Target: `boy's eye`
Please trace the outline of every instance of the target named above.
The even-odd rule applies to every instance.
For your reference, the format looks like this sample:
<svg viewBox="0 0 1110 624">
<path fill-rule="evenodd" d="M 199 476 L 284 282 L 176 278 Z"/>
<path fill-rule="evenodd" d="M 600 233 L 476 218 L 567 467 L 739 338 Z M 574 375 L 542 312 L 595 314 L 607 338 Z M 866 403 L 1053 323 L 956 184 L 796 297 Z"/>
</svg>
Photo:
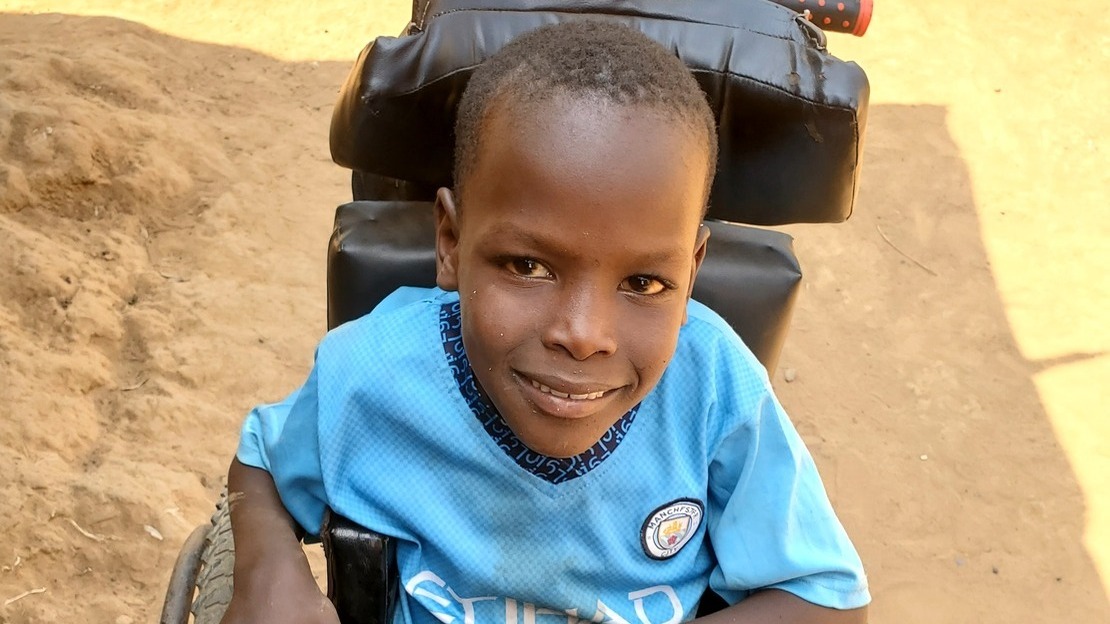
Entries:
<svg viewBox="0 0 1110 624">
<path fill-rule="evenodd" d="M 659 294 L 670 287 L 659 279 L 648 276 L 638 275 L 626 279 L 621 285 L 621 288 L 630 292 L 643 295 L 652 295 Z"/>
<path fill-rule="evenodd" d="M 513 273 L 519 276 L 533 278 L 545 279 L 552 277 L 551 273 L 543 264 L 536 260 L 529 258 L 517 258 L 509 260 L 506 264 L 507 268 Z"/>
</svg>

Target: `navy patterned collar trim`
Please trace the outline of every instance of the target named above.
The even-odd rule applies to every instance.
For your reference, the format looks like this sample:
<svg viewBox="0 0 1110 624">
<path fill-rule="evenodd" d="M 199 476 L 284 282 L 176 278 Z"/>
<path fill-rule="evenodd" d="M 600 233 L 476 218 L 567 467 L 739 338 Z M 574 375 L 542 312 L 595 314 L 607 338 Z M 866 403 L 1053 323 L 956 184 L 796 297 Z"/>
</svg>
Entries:
<svg viewBox="0 0 1110 624">
<path fill-rule="evenodd" d="M 459 389 L 478 421 L 498 446 L 521 467 L 540 478 L 553 484 L 560 484 L 584 475 L 602 463 L 618 446 L 629 430 L 637 412 L 638 405 L 615 422 L 601 439 L 585 452 L 571 458 L 554 458 L 532 451 L 514 434 L 497 410 L 480 392 L 462 343 L 460 303 L 454 302 L 441 304 L 439 316 L 442 341 L 447 360 Z"/>
</svg>

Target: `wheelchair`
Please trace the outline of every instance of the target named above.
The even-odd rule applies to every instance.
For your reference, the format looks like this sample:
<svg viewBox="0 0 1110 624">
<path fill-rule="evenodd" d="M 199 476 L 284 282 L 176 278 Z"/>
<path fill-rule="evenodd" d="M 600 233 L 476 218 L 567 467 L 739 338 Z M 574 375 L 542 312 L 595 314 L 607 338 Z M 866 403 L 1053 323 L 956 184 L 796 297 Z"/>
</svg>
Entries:
<svg viewBox="0 0 1110 624">
<path fill-rule="evenodd" d="M 343 86 L 333 116 L 330 140 L 333 160 L 352 170 L 352 202 L 337 207 L 328 256 L 328 329 L 364 315 L 399 286 L 435 286 L 433 204 L 436 188 L 451 185 L 455 107 L 472 69 L 514 37 L 542 25 L 569 19 L 609 20 L 636 27 L 683 58 L 705 92 L 718 121 L 719 163 L 706 222 L 712 233 L 710 247 L 694 289 L 694 297 L 724 316 L 769 371 L 774 371 L 802 277 L 789 235 L 762 226 L 841 222 L 850 216 L 857 192 L 868 99 L 868 79 L 858 66 L 829 55 L 824 33 L 785 0 L 707 0 L 679 3 L 668 0 L 414 0 L 412 19 L 399 37 L 381 37 L 364 48 Z M 321 537 L 327 562 L 327 592 L 344 624 L 388 624 L 398 592 L 393 541 L 328 512 Z M 210 523 L 197 528 L 185 542 L 173 569 L 160 621 L 164 624 L 188 624 L 218 624 L 231 598 L 234 551 L 226 491 Z M 699 616 L 725 606 L 710 590 L 702 599 Z"/>
</svg>

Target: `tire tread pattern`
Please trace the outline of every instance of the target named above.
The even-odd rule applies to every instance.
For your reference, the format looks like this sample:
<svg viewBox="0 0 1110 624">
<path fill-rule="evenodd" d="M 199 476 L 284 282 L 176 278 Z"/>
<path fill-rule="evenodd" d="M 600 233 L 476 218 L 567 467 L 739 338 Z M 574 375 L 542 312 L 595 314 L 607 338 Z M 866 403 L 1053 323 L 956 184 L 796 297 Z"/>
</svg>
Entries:
<svg viewBox="0 0 1110 624">
<path fill-rule="evenodd" d="M 219 624 L 231 600 L 233 588 L 234 548 L 227 491 L 225 487 L 221 495 L 211 519 L 211 526 L 201 555 L 200 568 L 196 584 L 197 592 L 192 608 L 195 624 Z"/>
</svg>

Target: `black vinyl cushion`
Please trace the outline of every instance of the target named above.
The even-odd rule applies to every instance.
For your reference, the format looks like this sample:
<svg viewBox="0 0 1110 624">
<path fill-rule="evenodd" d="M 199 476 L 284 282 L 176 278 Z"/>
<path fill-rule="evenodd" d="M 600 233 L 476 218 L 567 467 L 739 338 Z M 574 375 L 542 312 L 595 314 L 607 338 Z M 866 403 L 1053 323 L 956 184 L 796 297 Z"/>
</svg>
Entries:
<svg viewBox="0 0 1110 624">
<path fill-rule="evenodd" d="M 427 202 L 393 201 L 358 201 L 342 205 L 337 210 L 328 255 L 328 321 L 330 329 L 366 314 L 385 297 L 401 286 L 435 286 L 434 223 L 433 203 Z M 708 222 L 711 232 L 707 256 L 695 284 L 694 297 L 725 318 L 769 371 L 773 370 L 785 339 L 801 276 L 790 235 L 779 232 L 719 222 Z"/>
<path fill-rule="evenodd" d="M 839 222 L 849 217 L 855 199 L 869 91 L 866 75 L 856 64 L 836 59 L 825 51 L 812 26 L 805 25 L 795 12 L 763 0 L 433 0 L 402 37 L 380 37 L 363 50 L 342 87 L 331 123 L 331 151 L 334 161 L 351 169 L 402 180 L 430 189 L 452 186 L 453 129 L 457 104 L 473 68 L 517 36 L 545 24 L 574 19 L 604 20 L 634 26 L 674 52 L 692 69 L 718 119 L 721 151 L 718 172 L 710 201 L 710 218 L 764 226 L 801 222 Z"/>
</svg>

